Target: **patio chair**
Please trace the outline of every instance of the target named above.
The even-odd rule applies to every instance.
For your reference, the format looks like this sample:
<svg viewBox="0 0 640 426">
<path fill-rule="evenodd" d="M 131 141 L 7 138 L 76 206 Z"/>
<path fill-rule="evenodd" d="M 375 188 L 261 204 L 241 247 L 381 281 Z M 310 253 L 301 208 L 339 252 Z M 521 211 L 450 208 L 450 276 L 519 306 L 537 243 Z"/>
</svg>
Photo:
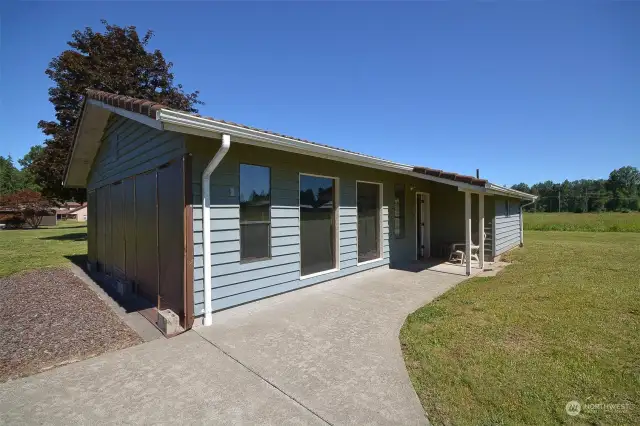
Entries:
<svg viewBox="0 0 640 426">
<path fill-rule="evenodd" d="M 449 261 L 453 263 L 460 261 L 461 266 L 465 262 L 466 258 L 465 248 L 467 244 L 463 243 L 451 243 Z M 478 233 L 474 233 L 472 236 L 471 249 L 471 261 L 479 261 L 480 246 L 473 242 L 474 236 L 477 242 Z M 486 233 L 484 236 L 486 237 Z"/>
<path fill-rule="evenodd" d="M 466 259 L 465 248 L 466 245 L 463 243 L 455 243 L 451 245 L 449 261 L 453 263 L 460 261 L 460 264 L 464 264 Z M 471 247 L 471 261 L 479 261 L 479 252 L 480 246 L 472 244 Z"/>
</svg>

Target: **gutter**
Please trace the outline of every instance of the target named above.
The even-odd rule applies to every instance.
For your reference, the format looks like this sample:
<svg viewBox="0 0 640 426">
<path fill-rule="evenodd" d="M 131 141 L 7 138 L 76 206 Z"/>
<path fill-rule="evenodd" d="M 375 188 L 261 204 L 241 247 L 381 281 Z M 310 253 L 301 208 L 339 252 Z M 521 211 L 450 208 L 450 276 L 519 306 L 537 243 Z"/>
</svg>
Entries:
<svg viewBox="0 0 640 426">
<path fill-rule="evenodd" d="M 485 192 L 485 187 L 414 172 L 414 166 L 343 150 L 324 145 L 313 143 L 238 125 L 208 118 L 198 117 L 191 114 L 167 109 L 157 111 L 156 119 L 161 122 L 164 130 L 209 137 L 227 134 L 234 137 L 234 142 L 275 149 L 337 161 L 375 169 L 408 175 L 419 179 L 431 181 L 456 187 L 466 190 Z"/>
<path fill-rule="evenodd" d="M 488 182 L 485 187 L 489 192 L 494 193 L 500 195 L 506 195 L 519 198 L 521 199 L 534 201 L 538 198 L 537 196 L 520 191 L 508 188 Z"/>
<path fill-rule="evenodd" d="M 211 137 L 211 133 L 234 135 L 234 140 L 239 139 L 244 143 L 266 146 L 272 149 L 282 149 L 294 151 L 300 151 L 309 155 L 310 153 L 319 154 L 325 158 L 336 158 L 352 160 L 363 165 L 385 167 L 407 171 L 413 171 L 413 166 L 398 163 L 362 154 L 350 152 L 327 146 L 296 139 L 289 137 L 242 126 L 208 118 L 198 117 L 192 114 L 166 109 L 157 111 L 157 118 L 163 125 L 164 130 L 173 131 Z M 267 145 L 260 144 L 260 142 L 267 143 Z"/>
<path fill-rule="evenodd" d="M 83 105 L 82 120 L 86 104 L 103 108 L 111 112 L 139 122 L 155 129 L 195 135 L 205 137 L 221 137 L 225 135 L 234 137 L 234 142 L 281 150 L 385 171 L 404 174 L 420 179 L 456 187 L 460 190 L 478 193 L 483 192 L 489 195 L 505 195 L 523 199 L 536 200 L 535 196 L 487 182 L 485 185 L 472 184 L 416 172 L 413 165 L 404 164 L 367 155 L 344 150 L 242 125 L 198 116 L 192 114 L 164 108 L 154 110 L 156 118 L 137 111 L 120 108 L 96 99 L 86 99 Z M 69 159 L 73 157 L 77 140 L 78 125 L 73 144 Z M 70 170 L 68 162 L 64 180 L 65 184 Z"/>
<path fill-rule="evenodd" d="M 211 288 L 212 282 L 211 259 L 211 226 L 210 209 L 211 205 L 210 200 L 210 176 L 220 163 L 230 148 L 230 135 L 222 134 L 222 143 L 218 151 L 207 165 L 202 175 L 202 204 L 203 212 L 202 216 L 203 224 L 203 236 L 204 280 L 204 325 L 208 326 L 212 325 L 212 307 Z"/>
</svg>

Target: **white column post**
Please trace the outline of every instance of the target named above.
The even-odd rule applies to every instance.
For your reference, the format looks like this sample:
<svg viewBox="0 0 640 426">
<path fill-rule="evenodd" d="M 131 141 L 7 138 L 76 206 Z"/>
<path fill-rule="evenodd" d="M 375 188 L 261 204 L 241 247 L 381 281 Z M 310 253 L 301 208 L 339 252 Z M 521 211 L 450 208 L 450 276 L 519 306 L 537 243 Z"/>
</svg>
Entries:
<svg viewBox="0 0 640 426">
<path fill-rule="evenodd" d="M 466 271 L 466 275 L 469 276 L 471 275 L 471 225 L 471 193 L 465 190 L 465 249 Z"/>
<path fill-rule="evenodd" d="M 484 231 L 485 225 L 484 220 L 485 222 L 484 205 L 484 194 L 479 192 L 479 226 L 478 224 L 479 232 L 479 254 L 478 252 L 479 258 L 479 263 L 480 269 L 484 269 L 484 255 L 485 235 Z"/>
</svg>

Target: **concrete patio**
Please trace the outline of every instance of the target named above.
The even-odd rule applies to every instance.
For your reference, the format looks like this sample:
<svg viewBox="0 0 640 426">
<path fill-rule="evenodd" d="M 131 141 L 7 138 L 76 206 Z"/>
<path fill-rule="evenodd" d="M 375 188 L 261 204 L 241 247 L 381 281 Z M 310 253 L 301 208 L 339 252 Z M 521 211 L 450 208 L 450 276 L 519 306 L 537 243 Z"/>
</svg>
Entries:
<svg viewBox="0 0 640 426">
<path fill-rule="evenodd" d="M 428 422 L 408 377 L 401 354 L 398 332 L 408 314 L 463 280 L 466 276 L 424 269 L 419 271 L 383 269 L 352 276 L 260 301 L 215 314 L 213 327 L 199 328 L 169 340 L 156 340 L 131 348 L 62 367 L 34 376 L 0 385 L 0 424 L 44 423 L 55 424 L 114 422 L 119 423 L 180 423 L 343 424 L 424 424 Z"/>
</svg>

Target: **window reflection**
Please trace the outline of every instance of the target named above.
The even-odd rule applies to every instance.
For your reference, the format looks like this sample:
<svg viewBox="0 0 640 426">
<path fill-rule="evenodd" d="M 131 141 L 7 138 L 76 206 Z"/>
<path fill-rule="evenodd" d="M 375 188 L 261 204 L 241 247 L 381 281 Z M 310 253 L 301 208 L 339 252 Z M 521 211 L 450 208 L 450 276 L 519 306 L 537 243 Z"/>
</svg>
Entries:
<svg viewBox="0 0 640 426">
<path fill-rule="evenodd" d="M 357 210 L 358 218 L 357 222 L 358 226 L 357 234 L 358 238 L 358 262 L 363 262 L 380 258 L 380 186 L 376 184 L 357 182 Z"/>
<path fill-rule="evenodd" d="M 336 223 L 335 180 L 330 178 L 305 175 L 300 175 L 300 229 L 301 251 L 301 275 L 308 275 L 336 268 L 335 244 L 336 238 Z"/>
<path fill-rule="evenodd" d="M 270 194 L 270 168 L 261 166 L 240 164 L 240 191 L 239 195 L 240 205 L 240 238 L 241 260 L 256 260 L 270 257 L 270 207 L 271 201 Z"/>
</svg>

